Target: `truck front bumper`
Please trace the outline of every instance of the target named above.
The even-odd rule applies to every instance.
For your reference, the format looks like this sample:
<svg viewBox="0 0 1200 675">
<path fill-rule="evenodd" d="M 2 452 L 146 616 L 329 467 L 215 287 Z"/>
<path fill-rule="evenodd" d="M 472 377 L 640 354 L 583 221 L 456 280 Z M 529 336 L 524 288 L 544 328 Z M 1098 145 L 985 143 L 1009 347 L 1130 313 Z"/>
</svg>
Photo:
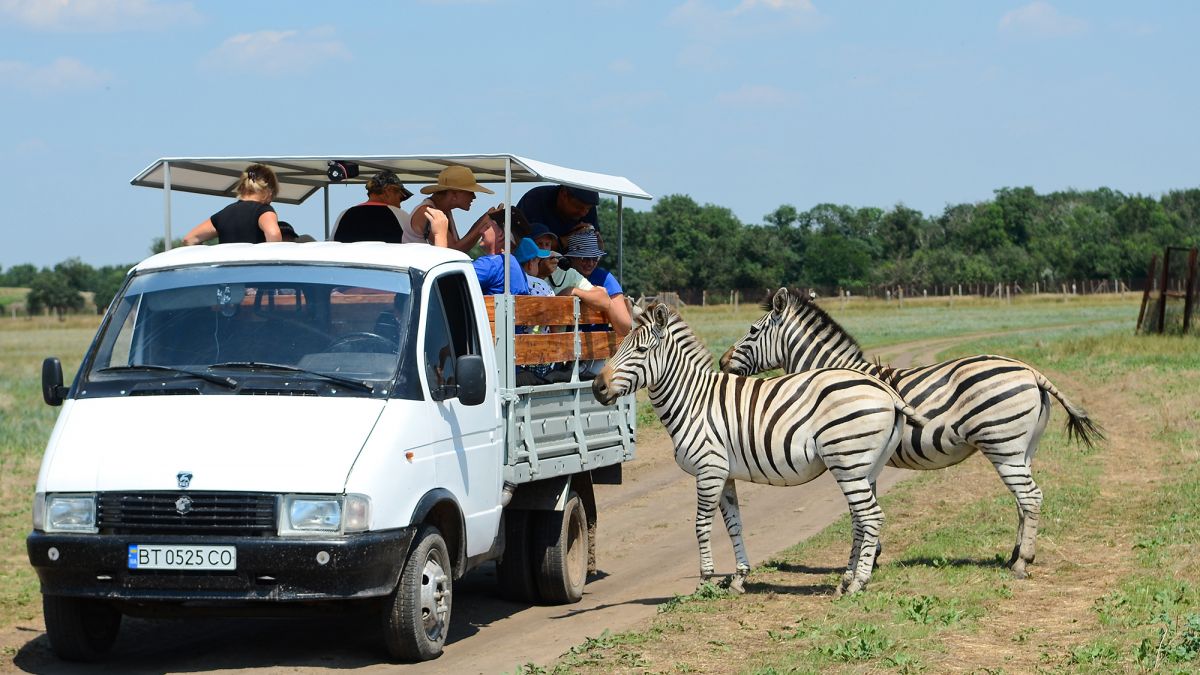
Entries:
<svg viewBox="0 0 1200 675">
<path fill-rule="evenodd" d="M 395 588 L 416 529 L 410 527 L 391 530 L 345 535 L 326 538 L 147 536 L 30 533 L 27 539 L 28 556 L 39 577 L 43 594 L 137 602 L 226 603 L 336 600 L 368 598 L 386 595 Z M 231 545 L 236 547 L 236 571 L 132 570 L 128 568 L 128 547 L 132 545 Z"/>
</svg>

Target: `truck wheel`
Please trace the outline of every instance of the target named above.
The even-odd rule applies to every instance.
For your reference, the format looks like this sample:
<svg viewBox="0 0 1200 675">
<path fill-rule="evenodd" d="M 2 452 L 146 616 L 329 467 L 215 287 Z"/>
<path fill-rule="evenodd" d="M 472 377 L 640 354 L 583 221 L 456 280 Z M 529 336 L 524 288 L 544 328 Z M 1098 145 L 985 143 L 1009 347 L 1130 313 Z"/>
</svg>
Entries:
<svg viewBox="0 0 1200 675">
<path fill-rule="evenodd" d="M 562 512 L 550 511 L 534 513 L 538 521 L 533 551 L 534 562 L 539 565 L 534 576 L 542 600 L 549 604 L 565 604 L 577 602 L 582 598 L 587 575 L 588 557 L 588 533 L 585 511 L 582 502 L 576 493 L 572 492 Z"/>
<path fill-rule="evenodd" d="M 43 595 L 43 613 L 49 639 L 53 650 L 58 657 L 70 661 L 95 661 L 104 656 L 111 648 L 117 638 L 122 617 L 121 613 L 106 602 L 82 598 Z"/>
<path fill-rule="evenodd" d="M 497 574 L 498 590 L 501 597 L 511 601 L 523 603 L 537 603 L 540 599 L 534 577 L 531 556 L 530 528 L 531 524 L 530 512 L 523 510 L 509 510 L 504 513 L 505 540 L 505 552 L 497 564 Z"/>
<path fill-rule="evenodd" d="M 398 660 L 413 661 L 431 660 L 441 655 L 449 627 L 452 598 L 452 570 L 447 547 L 443 538 L 435 527 L 424 525 L 418 532 L 396 589 L 388 599 L 384 617 L 384 639 L 389 655 Z"/>
</svg>

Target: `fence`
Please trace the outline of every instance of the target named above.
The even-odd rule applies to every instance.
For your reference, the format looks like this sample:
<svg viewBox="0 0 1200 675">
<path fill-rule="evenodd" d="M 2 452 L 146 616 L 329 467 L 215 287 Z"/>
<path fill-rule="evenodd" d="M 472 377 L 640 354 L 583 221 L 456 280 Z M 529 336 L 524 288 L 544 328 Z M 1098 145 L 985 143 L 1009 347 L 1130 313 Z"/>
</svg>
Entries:
<svg viewBox="0 0 1200 675">
<path fill-rule="evenodd" d="M 917 297 L 975 297 L 1009 299 L 1016 296 L 1033 294 L 1082 295 L 1109 293 L 1141 293 L 1147 286 L 1146 280 L 1105 279 L 1101 280 L 1071 280 L 1052 283 L 1036 282 L 1029 286 L 1016 283 L 979 283 L 853 287 L 848 289 L 835 287 L 805 287 L 798 289 L 819 298 L 838 297 L 863 297 L 890 300 L 900 300 Z M 740 289 L 680 289 L 658 292 L 644 297 L 643 304 L 647 304 L 652 299 L 658 299 L 674 306 L 695 306 L 759 304 L 777 289 L 744 288 Z"/>
</svg>

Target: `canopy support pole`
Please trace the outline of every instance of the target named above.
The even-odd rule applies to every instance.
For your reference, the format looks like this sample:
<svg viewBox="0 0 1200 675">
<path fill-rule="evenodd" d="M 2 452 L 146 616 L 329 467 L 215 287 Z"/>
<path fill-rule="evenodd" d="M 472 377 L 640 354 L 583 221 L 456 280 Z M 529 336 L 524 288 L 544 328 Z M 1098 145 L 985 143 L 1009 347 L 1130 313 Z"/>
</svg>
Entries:
<svg viewBox="0 0 1200 675">
<path fill-rule="evenodd" d="M 618 265 L 617 278 L 623 289 L 625 282 L 623 273 L 624 261 L 625 263 L 623 248 L 623 195 L 617 195 L 617 212 L 618 234 Z"/>
<path fill-rule="evenodd" d="M 326 184 L 323 188 L 324 206 L 324 240 L 329 240 L 330 236 L 330 222 L 329 199 L 329 186 Z"/>
<path fill-rule="evenodd" d="M 165 227 L 164 244 L 164 251 L 169 251 L 172 247 L 171 206 L 171 185 L 170 162 L 164 162 L 164 223 Z"/>
</svg>

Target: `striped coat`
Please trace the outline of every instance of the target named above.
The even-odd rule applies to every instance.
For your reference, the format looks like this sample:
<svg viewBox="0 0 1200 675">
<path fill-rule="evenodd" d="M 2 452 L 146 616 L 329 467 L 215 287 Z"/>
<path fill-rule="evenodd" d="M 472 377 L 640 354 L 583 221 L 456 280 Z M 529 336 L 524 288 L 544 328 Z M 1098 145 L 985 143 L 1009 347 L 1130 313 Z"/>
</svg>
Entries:
<svg viewBox="0 0 1200 675">
<path fill-rule="evenodd" d="M 606 404 L 625 394 L 646 386 L 651 402 L 673 440 L 677 464 L 697 479 L 696 535 L 699 547 L 702 579 L 714 575 L 710 541 L 713 517 L 720 508 L 733 545 L 738 568 L 732 586 L 739 589 L 749 570 L 735 488 L 736 479 L 785 487 L 805 483 L 829 470 L 847 498 L 854 525 L 854 538 L 850 558 L 838 592 L 860 591 L 870 577 L 883 516 L 871 485 L 898 445 L 905 417 L 915 414 L 887 385 L 871 375 L 845 369 L 824 369 L 769 380 L 741 377 L 715 372 L 709 352 L 682 319 L 664 304 L 650 306 L 592 385 L 597 399 Z"/>
<path fill-rule="evenodd" d="M 1017 502 L 1019 514 L 1017 540 L 1008 564 L 1017 578 L 1025 578 L 1027 565 L 1033 562 L 1043 493 L 1032 476 L 1032 462 L 1050 414 L 1050 397 L 1056 398 L 1068 412 L 1068 433 L 1090 446 L 1104 435 L 1084 410 L 1070 402 L 1044 375 L 1020 361 L 1000 356 L 984 355 L 964 357 L 924 367 L 895 369 L 866 360 L 856 341 L 819 307 L 800 294 L 781 288 L 764 307 L 768 313 L 753 324 L 745 337 L 734 344 L 721 358 L 722 371 L 744 375 L 781 367 L 791 374 L 815 368 L 842 367 L 874 375 L 890 384 L 928 423 L 921 427 L 909 425 L 889 465 L 916 470 L 942 469 L 959 463 L 977 451 L 987 457 Z"/>
</svg>

